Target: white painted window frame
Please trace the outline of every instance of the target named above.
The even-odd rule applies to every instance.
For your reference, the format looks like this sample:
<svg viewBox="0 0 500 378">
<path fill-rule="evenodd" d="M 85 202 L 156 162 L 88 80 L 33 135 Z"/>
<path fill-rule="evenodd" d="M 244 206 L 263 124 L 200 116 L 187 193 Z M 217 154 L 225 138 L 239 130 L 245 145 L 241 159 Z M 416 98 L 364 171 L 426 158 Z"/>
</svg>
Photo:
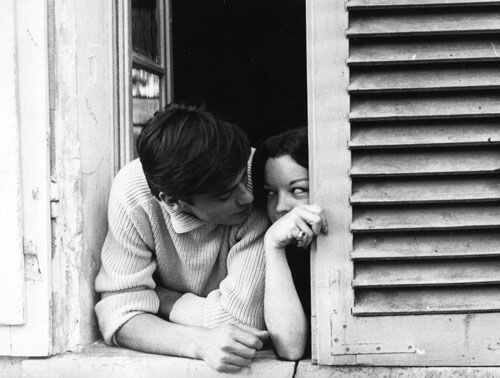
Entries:
<svg viewBox="0 0 500 378">
<path fill-rule="evenodd" d="M 115 142 L 119 147 L 119 154 L 117 164 L 117 169 L 123 166 L 134 158 L 132 109 L 132 83 L 131 78 L 132 68 L 143 68 L 160 76 L 160 107 L 162 108 L 169 102 L 173 101 L 172 68 L 171 13 L 171 4 L 170 0 L 163 1 L 157 0 L 160 15 L 159 24 L 159 42 L 160 62 L 156 63 L 133 51 L 131 37 L 131 0 L 117 0 L 115 4 L 117 47 L 117 95 L 116 102 L 118 110 L 119 134 Z"/>
</svg>

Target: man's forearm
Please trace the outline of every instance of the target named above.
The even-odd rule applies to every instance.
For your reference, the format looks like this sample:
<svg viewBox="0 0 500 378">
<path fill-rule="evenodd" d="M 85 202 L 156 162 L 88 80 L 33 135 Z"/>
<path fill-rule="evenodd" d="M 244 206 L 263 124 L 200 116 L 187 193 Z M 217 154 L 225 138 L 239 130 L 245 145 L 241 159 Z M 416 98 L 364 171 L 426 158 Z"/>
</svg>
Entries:
<svg viewBox="0 0 500 378">
<path fill-rule="evenodd" d="M 211 367 L 221 372 L 235 373 L 250 365 L 256 351 L 262 348 L 264 340 L 269 336 L 267 331 L 263 331 L 247 326 L 226 325 L 211 329 L 179 325 L 164 320 L 152 314 L 144 313 L 134 317 L 124 324 L 116 334 L 116 340 L 119 345 L 140 351 L 151 353 L 202 359 Z"/>
<path fill-rule="evenodd" d="M 175 324 L 162 319 L 155 315 L 144 313 L 133 317 L 118 330 L 115 337 L 118 344 L 135 350 L 151 353 L 166 355 L 172 355 L 193 358 L 199 358 L 195 340 L 197 339 L 199 330 L 198 328 Z"/>
</svg>

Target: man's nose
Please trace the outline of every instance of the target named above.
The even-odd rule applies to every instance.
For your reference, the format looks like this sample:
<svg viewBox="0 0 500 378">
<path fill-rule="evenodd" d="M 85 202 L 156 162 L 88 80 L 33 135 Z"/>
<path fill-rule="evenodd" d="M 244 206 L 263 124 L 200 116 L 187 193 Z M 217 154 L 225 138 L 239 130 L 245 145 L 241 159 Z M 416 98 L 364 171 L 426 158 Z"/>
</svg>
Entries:
<svg viewBox="0 0 500 378">
<path fill-rule="evenodd" d="M 247 205 L 253 202 L 254 198 L 253 194 L 251 190 L 247 189 L 245 185 L 244 186 L 243 184 L 238 197 L 238 205 L 242 206 Z"/>
</svg>

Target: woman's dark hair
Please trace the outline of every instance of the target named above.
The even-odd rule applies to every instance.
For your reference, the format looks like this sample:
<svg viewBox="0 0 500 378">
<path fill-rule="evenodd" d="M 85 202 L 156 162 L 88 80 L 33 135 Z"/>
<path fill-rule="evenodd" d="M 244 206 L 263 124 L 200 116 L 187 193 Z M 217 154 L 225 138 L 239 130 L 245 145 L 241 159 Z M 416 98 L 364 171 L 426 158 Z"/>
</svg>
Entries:
<svg viewBox="0 0 500 378">
<path fill-rule="evenodd" d="M 160 191 L 189 203 L 194 195 L 205 194 L 216 196 L 224 192 L 229 187 L 240 172 L 246 167 L 248 158 L 250 154 L 250 145 L 247 137 L 243 131 L 237 126 L 219 119 L 212 114 L 193 106 L 170 104 L 162 111 L 156 113 L 143 130 L 137 141 L 137 150 L 147 182 L 153 195 L 158 198 Z"/>
<path fill-rule="evenodd" d="M 270 158 L 277 158 L 286 155 L 290 155 L 296 163 L 307 169 L 308 169 L 308 134 L 307 127 L 292 129 L 267 139 L 261 145 L 254 154 L 252 165 L 252 177 L 254 188 L 254 192 L 255 202 L 260 205 L 265 205 L 264 178 L 264 170 L 266 161 Z"/>
</svg>

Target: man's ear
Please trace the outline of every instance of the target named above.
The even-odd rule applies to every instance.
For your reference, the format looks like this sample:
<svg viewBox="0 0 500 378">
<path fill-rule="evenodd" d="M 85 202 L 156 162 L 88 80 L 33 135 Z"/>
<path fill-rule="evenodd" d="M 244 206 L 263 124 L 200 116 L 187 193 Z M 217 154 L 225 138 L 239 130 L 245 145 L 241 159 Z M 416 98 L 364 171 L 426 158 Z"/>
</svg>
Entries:
<svg viewBox="0 0 500 378">
<path fill-rule="evenodd" d="M 165 203 L 174 210 L 174 211 L 179 212 L 183 210 L 183 201 L 180 200 L 172 196 L 170 196 L 160 191 L 159 196 L 160 200 Z"/>
</svg>

